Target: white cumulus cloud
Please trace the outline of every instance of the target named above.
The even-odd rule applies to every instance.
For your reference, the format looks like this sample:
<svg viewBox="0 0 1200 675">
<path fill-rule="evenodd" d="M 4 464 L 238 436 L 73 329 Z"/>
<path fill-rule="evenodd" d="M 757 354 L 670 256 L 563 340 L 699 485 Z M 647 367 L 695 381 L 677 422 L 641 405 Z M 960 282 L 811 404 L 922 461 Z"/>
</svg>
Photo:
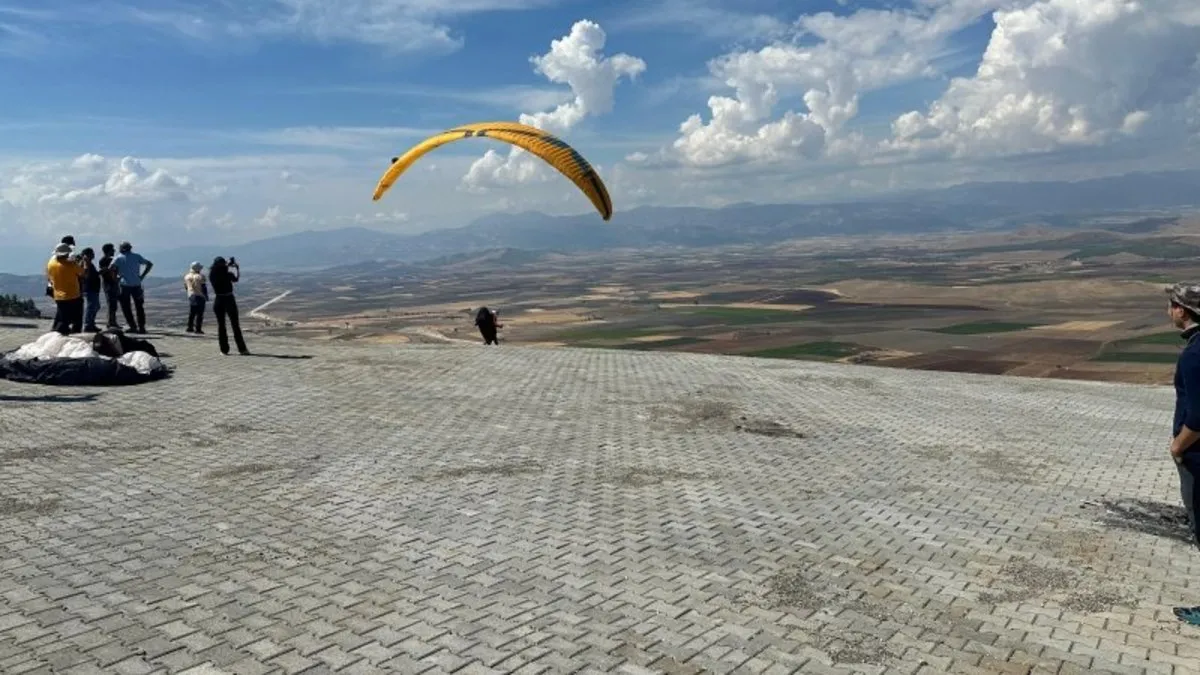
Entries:
<svg viewBox="0 0 1200 675">
<path fill-rule="evenodd" d="M 217 186 L 202 187 L 196 184 L 189 176 L 146 164 L 134 157 L 111 158 L 89 153 L 71 159 L 26 163 L 0 169 L 0 198 L 6 229 L 47 237 L 58 230 L 86 235 L 128 236 L 169 226 L 177 221 L 186 226 L 195 222 L 191 214 L 200 206 L 223 193 Z"/>
<path fill-rule="evenodd" d="M 124 157 L 118 160 L 110 160 L 96 154 L 85 154 L 64 165 L 48 164 L 27 166 L 10 180 L 10 187 L 3 193 L 17 205 L 40 204 L 79 204 L 169 201 L 185 201 L 195 197 L 199 194 L 188 177 L 170 174 L 160 167 L 150 171 L 135 157 Z"/>
<path fill-rule="evenodd" d="M 891 149 L 943 153 L 958 157 L 1048 151 L 1071 146 L 1097 146 L 1141 134 L 1186 133 L 1197 105 L 1200 83 L 1200 3 L 1190 0 L 1038 0 L 995 12 L 996 27 L 975 75 L 954 79 L 943 95 L 924 112 L 911 111 L 896 118 Z"/>
<path fill-rule="evenodd" d="M 680 125 L 680 136 L 669 150 L 658 155 L 657 159 L 676 160 L 691 166 L 719 166 L 748 161 L 767 161 L 800 157 L 812 158 L 851 153 L 859 146 L 855 135 L 846 131 L 847 123 L 857 117 L 862 94 L 921 77 L 936 75 L 933 65 L 949 35 L 975 21 L 1000 0 L 927 0 L 914 8 L 902 10 L 861 10 L 845 16 L 827 12 L 806 16 L 798 20 L 796 40 L 775 42 L 757 50 L 733 52 L 709 63 L 713 76 L 725 82 L 734 96 L 713 96 L 708 99 L 709 118 L 706 122 L 701 114 L 693 114 Z M 789 102 L 803 103 L 804 109 L 788 109 L 777 116 L 777 108 Z"/>
<path fill-rule="evenodd" d="M 607 57 L 602 54 L 606 39 L 605 31 L 594 21 L 580 20 L 573 25 L 569 34 L 552 42 L 549 52 L 530 58 L 535 70 L 552 82 L 569 86 L 573 98 L 549 110 L 519 115 L 520 122 L 557 134 L 564 134 L 586 118 L 610 113 L 614 107 L 616 87 L 622 78 L 635 78 L 646 70 L 646 64 L 642 59 L 623 53 Z M 511 148 L 506 156 L 490 149 L 470 167 L 463 179 L 464 186 L 470 191 L 482 191 L 488 188 L 546 179 L 545 167 L 519 148 Z"/>
<path fill-rule="evenodd" d="M 678 139 L 656 153 L 637 152 L 625 157 L 632 164 L 710 168 L 757 163 L 806 161 L 858 166 L 939 156 L 956 160 L 1109 145 L 1128 139 L 1180 139 L 1196 133 L 1200 100 L 1200 2 L 1186 0 L 921 0 L 904 9 L 862 9 L 842 16 L 826 12 L 799 18 L 796 36 L 753 50 L 734 52 L 711 61 L 709 70 L 732 90 L 732 95 L 711 96 L 708 116 L 693 114 L 680 125 Z M 856 125 L 862 96 L 899 84 L 943 77 L 941 66 L 956 33 L 989 16 L 995 24 L 975 74 L 951 79 L 943 94 L 925 110 L 913 110 L 895 116 L 887 133 L 873 133 Z"/>
</svg>

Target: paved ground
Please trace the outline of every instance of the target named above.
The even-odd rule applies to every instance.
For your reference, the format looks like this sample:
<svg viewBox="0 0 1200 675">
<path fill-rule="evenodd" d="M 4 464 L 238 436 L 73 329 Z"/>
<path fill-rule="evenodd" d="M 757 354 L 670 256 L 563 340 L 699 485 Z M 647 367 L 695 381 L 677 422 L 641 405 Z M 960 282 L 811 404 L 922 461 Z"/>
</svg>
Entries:
<svg viewBox="0 0 1200 675">
<path fill-rule="evenodd" d="M 1200 604 L 1200 555 L 1181 542 L 1174 471 L 1166 455 L 1172 394 L 1161 388 L 1011 379 L 709 356 L 474 346 L 359 346 L 252 340 L 254 350 L 311 359 L 221 357 L 214 341 L 177 336 L 156 340 L 178 370 L 174 379 L 137 387 L 82 392 L 0 382 L 0 673 L 434 672 L 1200 673 L 1200 631 L 1174 621 L 1172 604 Z M 41 331 L 0 329 L 0 350 L 16 347 Z"/>
</svg>

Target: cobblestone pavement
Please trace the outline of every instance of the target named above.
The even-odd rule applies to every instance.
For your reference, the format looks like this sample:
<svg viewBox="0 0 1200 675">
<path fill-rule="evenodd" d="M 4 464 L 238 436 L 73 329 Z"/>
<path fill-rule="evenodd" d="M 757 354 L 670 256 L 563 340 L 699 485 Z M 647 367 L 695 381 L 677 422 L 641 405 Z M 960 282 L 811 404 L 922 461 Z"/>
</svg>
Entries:
<svg viewBox="0 0 1200 675">
<path fill-rule="evenodd" d="M 1200 673 L 1200 631 L 1174 620 L 1172 604 L 1200 604 L 1200 554 L 1183 543 L 1175 472 L 1166 455 L 1172 398 L 1168 389 L 693 355 L 477 346 L 390 346 L 250 340 L 256 352 L 313 358 L 221 357 L 212 338 L 152 336 L 178 371 L 173 379 L 143 386 L 82 391 L 0 382 L 0 672 L 131 673 L 389 672 L 844 673 Z M 32 340 L 41 330 L 0 329 L 0 350 Z"/>
</svg>

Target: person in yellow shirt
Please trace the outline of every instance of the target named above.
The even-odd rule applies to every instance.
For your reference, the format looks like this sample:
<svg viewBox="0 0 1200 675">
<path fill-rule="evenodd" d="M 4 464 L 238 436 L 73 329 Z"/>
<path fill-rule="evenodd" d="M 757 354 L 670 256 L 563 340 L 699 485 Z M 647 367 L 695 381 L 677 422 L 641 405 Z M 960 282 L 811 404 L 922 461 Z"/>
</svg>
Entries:
<svg viewBox="0 0 1200 675">
<path fill-rule="evenodd" d="M 79 262 L 71 257 L 72 247 L 65 243 L 60 243 L 55 249 L 52 257 L 47 264 L 47 278 L 52 288 L 56 311 L 52 330 L 64 335 L 82 332 L 84 301 L 82 293 L 82 279 L 85 269 Z"/>
</svg>

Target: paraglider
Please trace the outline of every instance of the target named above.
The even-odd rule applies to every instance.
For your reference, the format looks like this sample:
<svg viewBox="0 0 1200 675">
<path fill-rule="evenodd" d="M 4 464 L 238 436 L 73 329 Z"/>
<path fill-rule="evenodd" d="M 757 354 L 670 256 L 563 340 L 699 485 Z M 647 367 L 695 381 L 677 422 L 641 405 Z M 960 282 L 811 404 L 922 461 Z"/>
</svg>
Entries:
<svg viewBox="0 0 1200 675">
<path fill-rule="evenodd" d="M 499 345 L 497 334 L 497 330 L 503 326 L 499 321 L 498 310 L 490 310 L 486 306 L 481 308 L 476 312 L 475 324 L 478 328 L 484 340 L 484 345 L 494 344 Z"/>
<path fill-rule="evenodd" d="M 543 130 L 524 124 L 512 122 L 486 122 L 464 125 L 435 134 L 423 140 L 398 157 L 393 157 L 390 166 L 380 179 L 372 199 L 377 202 L 391 187 L 403 172 L 422 156 L 434 149 L 451 142 L 467 138 L 489 138 L 505 142 L 523 149 L 540 158 L 568 178 L 586 195 L 605 221 L 611 218 L 613 210 L 612 203 L 606 187 L 592 166 L 573 148 L 563 141 Z"/>
</svg>

